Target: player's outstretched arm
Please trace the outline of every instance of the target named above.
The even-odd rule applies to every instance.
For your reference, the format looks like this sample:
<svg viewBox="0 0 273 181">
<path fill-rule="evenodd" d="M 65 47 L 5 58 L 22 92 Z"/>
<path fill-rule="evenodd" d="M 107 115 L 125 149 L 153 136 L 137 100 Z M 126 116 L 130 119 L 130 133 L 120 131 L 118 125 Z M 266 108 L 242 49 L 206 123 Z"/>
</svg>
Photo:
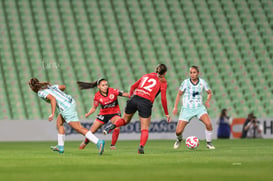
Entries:
<svg viewBox="0 0 273 181">
<path fill-rule="evenodd" d="M 130 97 L 129 93 L 123 92 L 122 95 L 122 97 Z"/>
<path fill-rule="evenodd" d="M 93 106 L 93 108 L 92 106 L 88 113 L 85 114 L 85 116 L 86 118 L 95 112 L 97 107 Z"/>
</svg>

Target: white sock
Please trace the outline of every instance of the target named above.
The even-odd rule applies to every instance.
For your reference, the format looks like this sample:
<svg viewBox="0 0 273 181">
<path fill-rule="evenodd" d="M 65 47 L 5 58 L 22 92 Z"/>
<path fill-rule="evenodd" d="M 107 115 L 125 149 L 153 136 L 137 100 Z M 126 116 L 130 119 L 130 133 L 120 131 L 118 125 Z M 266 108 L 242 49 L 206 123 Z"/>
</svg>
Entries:
<svg viewBox="0 0 273 181">
<path fill-rule="evenodd" d="M 211 142 L 212 141 L 212 137 L 213 131 L 211 131 L 205 130 L 206 140 L 207 142 Z"/>
<path fill-rule="evenodd" d="M 58 134 L 58 146 L 64 146 L 65 139 L 65 135 L 63 134 Z"/>
<path fill-rule="evenodd" d="M 95 144 L 98 144 L 96 143 L 100 140 L 92 133 L 90 132 L 92 131 L 88 131 L 85 136 L 87 139 Z"/>
</svg>

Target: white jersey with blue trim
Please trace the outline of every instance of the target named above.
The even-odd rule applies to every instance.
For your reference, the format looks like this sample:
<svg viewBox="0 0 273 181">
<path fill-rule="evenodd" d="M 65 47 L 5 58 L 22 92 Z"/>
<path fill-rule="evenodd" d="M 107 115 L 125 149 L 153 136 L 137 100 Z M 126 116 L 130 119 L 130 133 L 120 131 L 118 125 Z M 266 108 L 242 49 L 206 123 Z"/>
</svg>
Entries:
<svg viewBox="0 0 273 181">
<path fill-rule="evenodd" d="M 198 82 L 195 84 L 192 82 L 190 78 L 189 79 L 185 79 L 182 83 L 179 89 L 179 90 L 183 92 L 183 99 L 182 97 L 183 108 L 197 108 L 203 106 L 202 98 L 203 88 L 206 91 L 210 90 L 210 88 L 205 80 L 199 78 Z"/>
<path fill-rule="evenodd" d="M 38 91 L 38 96 L 44 100 L 48 102 L 50 101 L 46 99 L 47 95 L 52 95 L 56 100 L 56 106 L 59 112 L 61 112 L 65 110 L 70 107 L 73 100 L 73 98 L 69 95 L 65 94 L 64 92 L 60 90 L 58 85 L 51 85 L 53 86 L 48 86 L 48 88 Z"/>
</svg>

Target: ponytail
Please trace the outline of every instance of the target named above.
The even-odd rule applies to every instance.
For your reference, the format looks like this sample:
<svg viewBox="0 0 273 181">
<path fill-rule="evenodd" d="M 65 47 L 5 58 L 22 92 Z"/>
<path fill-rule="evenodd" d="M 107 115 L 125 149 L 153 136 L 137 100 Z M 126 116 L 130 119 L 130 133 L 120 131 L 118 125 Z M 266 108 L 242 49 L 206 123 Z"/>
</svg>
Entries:
<svg viewBox="0 0 273 181">
<path fill-rule="evenodd" d="M 97 86 L 97 81 L 89 83 L 90 82 L 85 82 L 77 81 L 78 87 L 81 89 L 88 89 L 93 88 Z"/>
<path fill-rule="evenodd" d="M 32 90 L 37 93 L 38 91 L 42 89 L 46 89 L 50 84 L 49 82 L 41 82 L 36 78 L 31 78 L 29 82 L 29 85 Z"/>
<path fill-rule="evenodd" d="M 96 81 L 92 82 L 85 82 L 77 81 L 78 86 L 81 90 L 86 89 L 88 89 L 93 88 L 98 86 L 96 85 L 99 85 L 101 81 L 105 80 L 107 79 L 101 78 Z"/>
</svg>

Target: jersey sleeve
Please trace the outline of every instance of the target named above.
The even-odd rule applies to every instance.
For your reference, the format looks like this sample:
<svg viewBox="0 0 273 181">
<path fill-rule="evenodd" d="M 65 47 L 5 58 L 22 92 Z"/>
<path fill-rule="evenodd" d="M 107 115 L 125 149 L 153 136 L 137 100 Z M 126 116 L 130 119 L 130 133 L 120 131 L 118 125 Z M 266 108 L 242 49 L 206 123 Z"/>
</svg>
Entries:
<svg viewBox="0 0 273 181">
<path fill-rule="evenodd" d="M 208 84 L 205 80 L 203 80 L 204 88 L 206 91 L 210 90 L 210 88 Z"/>
<path fill-rule="evenodd" d="M 186 80 L 184 80 L 181 84 L 179 88 L 180 91 L 185 92 L 186 88 Z"/>
<path fill-rule="evenodd" d="M 162 106 L 164 110 L 165 115 L 169 115 L 168 111 L 167 102 L 166 94 L 167 88 L 167 82 L 163 82 L 162 84 L 161 82 L 161 89 L 160 87 L 161 95 L 161 100 Z"/>
<path fill-rule="evenodd" d="M 124 92 L 124 91 L 119 90 L 118 96 L 122 96 Z"/>
<path fill-rule="evenodd" d="M 58 88 L 59 90 L 59 85 L 55 84 L 50 87 L 54 88 Z"/>
<path fill-rule="evenodd" d="M 123 93 L 124 92 L 118 89 L 113 89 L 114 94 L 117 96 L 122 96 Z"/>
<path fill-rule="evenodd" d="M 47 99 L 46 98 L 49 94 L 49 92 L 45 90 L 41 90 L 39 91 L 38 92 L 38 96 L 43 99 Z"/>
<path fill-rule="evenodd" d="M 141 80 L 140 78 L 138 81 L 137 81 L 131 86 L 129 94 L 131 98 L 132 94 L 133 96 L 134 91 L 138 86 Z"/>
</svg>

